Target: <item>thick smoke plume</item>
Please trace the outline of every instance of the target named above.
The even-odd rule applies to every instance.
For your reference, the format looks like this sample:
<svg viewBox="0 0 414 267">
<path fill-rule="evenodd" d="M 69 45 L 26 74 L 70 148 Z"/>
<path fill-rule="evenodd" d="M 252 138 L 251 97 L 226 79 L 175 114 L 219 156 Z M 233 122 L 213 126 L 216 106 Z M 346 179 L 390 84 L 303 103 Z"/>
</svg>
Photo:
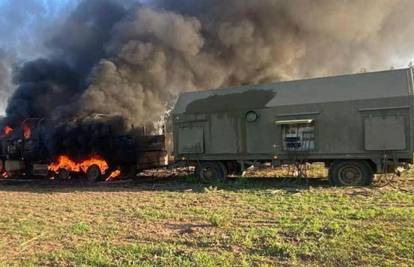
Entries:
<svg viewBox="0 0 414 267">
<path fill-rule="evenodd" d="M 122 117 L 126 125 L 142 126 L 155 123 L 173 103 L 180 92 L 207 89 L 323 75 L 357 72 L 363 68 L 369 70 L 387 68 L 403 59 L 409 61 L 414 30 L 414 20 L 411 13 L 414 8 L 414 2 L 409 0 L 356 0 L 352 1 L 310 0 L 226 0 L 163 0 L 142 4 L 131 1 L 98 0 L 86 0 L 81 2 L 48 44 L 50 50 L 48 58 L 26 63 L 15 77 L 19 87 L 7 107 L 7 115 L 13 122 L 28 117 L 45 117 L 65 121 L 101 114 Z"/>
</svg>

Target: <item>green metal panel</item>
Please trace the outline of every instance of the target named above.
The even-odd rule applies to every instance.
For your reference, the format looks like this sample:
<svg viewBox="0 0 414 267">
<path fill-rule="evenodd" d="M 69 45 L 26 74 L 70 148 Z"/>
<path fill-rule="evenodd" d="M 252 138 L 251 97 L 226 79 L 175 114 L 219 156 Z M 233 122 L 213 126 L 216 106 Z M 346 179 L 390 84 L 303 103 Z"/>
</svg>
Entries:
<svg viewBox="0 0 414 267">
<path fill-rule="evenodd" d="M 232 154 L 240 152 L 239 134 L 241 130 L 240 125 L 240 118 L 232 116 L 229 114 L 211 114 L 209 132 L 209 146 L 207 149 L 207 153 L 216 154 Z"/>
<path fill-rule="evenodd" d="M 369 117 L 365 119 L 365 149 L 373 151 L 383 151 L 392 150 L 396 151 L 401 150 L 405 150 L 407 146 L 406 143 L 406 125 L 404 116 L 377 116 L 375 117 Z"/>
<path fill-rule="evenodd" d="M 274 121 L 275 117 L 273 113 L 268 111 L 262 110 L 258 110 L 259 117 L 257 121 L 253 122 L 246 122 L 246 143 L 247 153 L 252 154 L 275 154 L 277 143 L 277 138 L 279 134 L 278 128 Z"/>
<path fill-rule="evenodd" d="M 204 153 L 204 129 L 201 127 L 179 127 L 178 130 L 179 131 L 178 136 L 178 146 L 179 154 L 199 154 Z"/>
</svg>

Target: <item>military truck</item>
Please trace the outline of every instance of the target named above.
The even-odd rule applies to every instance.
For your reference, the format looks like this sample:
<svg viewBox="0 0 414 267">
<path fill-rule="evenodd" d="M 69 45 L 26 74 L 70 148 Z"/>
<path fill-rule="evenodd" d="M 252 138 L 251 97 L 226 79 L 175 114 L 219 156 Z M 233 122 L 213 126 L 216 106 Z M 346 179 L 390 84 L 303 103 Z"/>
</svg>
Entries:
<svg viewBox="0 0 414 267">
<path fill-rule="evenodd" d="M 239 173 L 254 163 L 272 163 L 274 167 L 286 164 L 323 162 L 329 170 L 329 179 L 335 185 L 343 186 L 368 185 L 372 182 L 374 174 L 394 172 L 398 168 L 413 162 L 413 69 L 404 69 L 293 81 L 281 82 L 216 90 L 184 93 L 180 96 L 172 114 L 173 155 L 177 161 L 183 161 L 196 166 L 196 173 L 201 179 L 223 178 L 229 173 Z"/>
<path fill-rule="evenodd" d="M 71 153 L 70 156 L 78 155 L 73 162 L 77 164 L 88 161 L 85 170 L 80 168 L 75 171 L 68 167 L 68 163 L 64 163 L 56 170 L 51 171 L 49 167 L 57 161 L 60 156 L 67 156 L 67 160 L 71 158 L 65 154 L 55 154 L 51 141 L 58 143 L 67 142 L 66 136 L 62 134 L 62 139 L 54 139 L 50 137 L 55 129 L 56 122 L 51 120 L 32 118 L 27 119 L 13 129 L 7 125 L 0 134 L 0 178 L 18 178 L 53 177 L 59 180 L 65 180 L 75 177 L 87 178 L 90 182 L 106 180 L 115 171 L 124 177 L 135 177 L 138 171 L 167 166 L 164 136 L 146 136 L 127 134 L 113 134 L 104 119 L 100 125 L 97 114 L 94 128 L 102 130 L 102 134 L 95 138 L 95 144 L 93 153 L 84 153 L 78 144 L 73 146 L 75 153 Z M 104 170 L 97 165 L 96 161 L 103 161 L 107 168 Z M 91 160 L 92 157 L 99 160 Z"/>
</svg>

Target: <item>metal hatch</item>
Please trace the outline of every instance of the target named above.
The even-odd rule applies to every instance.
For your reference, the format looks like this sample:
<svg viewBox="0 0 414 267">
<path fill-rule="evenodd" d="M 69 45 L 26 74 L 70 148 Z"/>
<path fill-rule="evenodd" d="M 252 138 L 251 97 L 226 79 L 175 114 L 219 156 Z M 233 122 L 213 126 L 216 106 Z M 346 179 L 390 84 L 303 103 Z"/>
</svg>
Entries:
<svg viewBox="0 0 414 267">
<path fill-rule="evenodd" d="M 178 134 L 178 150 L 179 154 L 199 154 L 204 153 L 204 131 L 203 127 L 179 127 Z"/>
<path fill-rule="evenodd" d="M 404 150 L 407 148 L 406 131 L 406 124 L 405 117 L 400 115 L 390 115 L 386 116 L 370 116 L 365 119 L 365 149 L 372 151 L 385 151 L 389 150 L 398 151 Z"/>
</svg>

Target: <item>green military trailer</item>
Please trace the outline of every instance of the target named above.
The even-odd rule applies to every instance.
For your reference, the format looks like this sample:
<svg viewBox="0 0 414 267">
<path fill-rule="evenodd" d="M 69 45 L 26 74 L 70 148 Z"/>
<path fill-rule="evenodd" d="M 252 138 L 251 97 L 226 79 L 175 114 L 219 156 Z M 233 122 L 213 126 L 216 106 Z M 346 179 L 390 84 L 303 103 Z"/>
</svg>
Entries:
<svg viewBox="0 0 414 267">
<path fill-rule="evenodd" d="M 255 163 L 271 163 L 275 166 L 287 164 L 322 162 L 328 167 L 331 182 L 336 185 L 370 185 L 375 173 L 390 173 L 413 162 L 413 69 L 406 69 L 283 82 L 216 90 L 185 93 L 180 96 L 172 114 L 173 142 L 173 153 L 176 161 L 183 160 L 196 166 L 196 172 L 199 177 L 206 179 L 215 177 L 223 178 L 230 173 L 239 173 L 246 167 Z"/>
</svg>

